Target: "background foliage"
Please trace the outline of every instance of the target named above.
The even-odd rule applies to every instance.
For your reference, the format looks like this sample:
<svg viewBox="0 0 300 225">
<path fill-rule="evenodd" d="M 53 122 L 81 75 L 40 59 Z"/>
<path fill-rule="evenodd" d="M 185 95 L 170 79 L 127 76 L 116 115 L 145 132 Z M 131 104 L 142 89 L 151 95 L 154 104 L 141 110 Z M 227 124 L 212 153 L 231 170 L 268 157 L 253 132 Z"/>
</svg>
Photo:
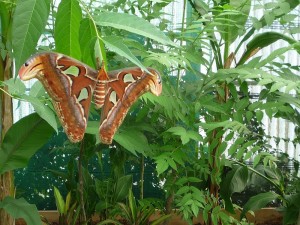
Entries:
<svg viewBox="0 0 300 225">
<path fill-rule="evenodd" d="M 105 148 L 97 139 L 99 113 L 91 108 L 90 119 L 84 144 L 84 186 L 85 206 L 87 218 L 96 212 L 104 219 L 112 219 L 123 210 L 134 209 L 138 206 L 130 207 L 131 197 L 128 202 L 129 208 L 117 203 L 126 199 L 131 189 L 132 180 L 125 169 L 125 161 L 140 168 L 140 176 L 138 181 L 140 205 L 145 204 L 144 193 L 144 179 L 145 161 L 155 165 L 160 187 L 165 195 L 162 205 L 153 204 L 158 200 L 151 201 L 151 207 L 161 207 L 168 215 L 175 206 L 187 222 L 192 223 L 192 218 L 202 211 L 206 224 L 246 224 L 245 220 L 238 221 L 220 209 L 232 212 L 239 207 L 242 211 L 241 218 L 250 210 L 255 210 L 274 202 L 285 211 L 284 224 L 295 223 L 299 213 L 299 187 L 298 170 L 299 164 L 279 149 L 275 149 L 268 144 L 272 137 L 265 133 L 263 118 L 281 118 L 295 124 L 295 139 L 290 141 L 296 145 L 299 139 L 299 79 L 298 75 L 299 65 L 292 65 L 284 60 L 285 54 L 294 51 L 299 52 L 299 42 L 292 37 L 300 31 L 290 28 L 285 34 L 260 30 L 277 22 L 287 27 L 296 21 L 298 1 L 284 0 L 256 6 L 263 8 L 262 18 L 251 17 L 252 6 L 255 2 L 250 0 L 204 1 L 195 0 L 183 1 L 184 14 L 189 8 L 192 13 L 182 17 L 180 30 L 172 30 L 162 10 L 174 1 L 118 1 L 103 5 L 96 1 L 83 2 L 75 0 L 62 0 L 57 8 L 51 1 L 24 0 L 16 2 L 1 2 L 1 26 L 5 25 L 5 9 L 14 6 L 14 22 L 11 29 L 12 42 L 4 44 L 2 39 L 3 52 L 13 53 L 17 69 L 34 51 L 40 36 L 44 34 L 39 49 L 61 52 L 81 60 L 96 69 L 104 62 L 109 70 L 137 65 L 143 68 L 151 65 L 161 72 L 164 83 L 163 94 L 157 98 L 146 94 L 132 108 L 108 149 L 111 165 L 109 177 L 95 177 L 89 173 L 88 166 L 95 153 L 101 168 L 104 159 L 102 155 Z M 58 125 L 48 97 L 38 83 L 27 93 L 24 84 L 5 82 L 13 96 L 31 102 L 38 114 L 49 123 L 54 130 L 59 130 Z M 77 184 L 76 160 L 70 160 L 65 171 L 51 171 L 64 180 L 74 208 L 79 207 L 79 192 Z M 235 195 L 263 182 L 266 186 L 237 206 L 233 200 Z M 0 164 L 0 168 L 14 169 L 25 165 L 11 160 L 20 150 L 6 149 L 2 145 L 1 150 L 11 167 Z M 295 173 L 287 173 L 279 168 L 288 161 L 295 164 Z M 77 159 L 79 146 L 64 143 L 62 151 L 71 150 Z M 252 85 L 260 86 L 261 90 L 255 100 L 250 94 Z M 261 55 L 259 51 L 271 45 L 275 50 L 268 56 Z M 286 47 L 276 47 L 276 41 L 285 41 Z M 117 196 L 119 188 L 124 188 L 123 196 Z M 57 205 L 64 198 L 56 194 Z M 27 161 L 32 155 L 23 153 Z M 39 145 L 32 140 L 37 151 Z M 20 37 L 21 32 L 26 35 Z M 142 211 L 151 209 L 146 207 Z"/>
</svg>

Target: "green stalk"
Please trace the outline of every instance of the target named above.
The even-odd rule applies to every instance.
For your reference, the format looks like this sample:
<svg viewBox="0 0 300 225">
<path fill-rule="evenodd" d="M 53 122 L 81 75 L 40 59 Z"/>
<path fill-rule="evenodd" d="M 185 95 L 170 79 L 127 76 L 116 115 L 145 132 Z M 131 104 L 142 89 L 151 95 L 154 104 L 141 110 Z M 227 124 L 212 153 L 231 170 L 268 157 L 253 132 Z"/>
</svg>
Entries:
<svg viewBox="0 0 300 225">
<path fill-rule="evenodd" d="M 83 220 L 83 224 L 86 224 L 87 221 L 85 209 L 84 196 L 83 190 L 84 190 L 83 172 L 82 171 L 82 162 L 84 151 L 84 138 L 81 142 L 80 149 L 80 153 L 78 163 L 78 167 L 79 185 L 80 203 L 81 213 Z"/>
<path fill-rule="evenodd" d="M 183 10 L 182 17 L 181 29 L 181 33 L 183 33 L 185 24 L 185 18 L 186 6 L 186 2 L 188 1 L 184 0 Z M 177 87 L 179 90 L 180 77 L 181 79 L 180 72 L 180 68 L 178 68 L 177 73 Z M 180 40 L 180 44 L 179 44 L 180 46 L 181 47 L 182 47 L 183 43 L 182 37 Z M 180 47 L 180 49 L 179 52 L 180 56 L 182 52 Z"/>
<path fill-rule="evenodd" d="M 140 199 L 143 199 L 144 197 L 144 178 L 145 168 L 144 155 L 141 156 L 140 167 Z"/>
</svg>

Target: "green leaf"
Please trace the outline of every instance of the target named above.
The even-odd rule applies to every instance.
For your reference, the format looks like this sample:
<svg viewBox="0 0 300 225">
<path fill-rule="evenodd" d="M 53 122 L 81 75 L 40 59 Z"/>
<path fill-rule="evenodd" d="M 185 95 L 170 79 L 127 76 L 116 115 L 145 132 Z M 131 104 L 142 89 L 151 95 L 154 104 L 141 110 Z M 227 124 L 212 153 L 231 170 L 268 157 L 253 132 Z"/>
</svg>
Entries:
<svg viewBox="0 0 300 225">
<path fill-rule="evenodd" d="M 94 47 L 96 43 L 97 37 L 97 31 L 92 20 L 88 18 L 84 18 L 81 22 L 80 24 L 79 35 L 79 41 L 81 49 L 81 61 L 94 68 L 97 68 L 96 62 L 95 60 Z M 102 59 L 100 62 L 101 63 Z"/>
<path fill-rule="evenodd" d="M 40 97 L 47 98 L 48 98 L 48 94 L 45 89 L 41 82 L 37 80 L 31 87 L 30 90 L 29 95 L 33 97 L 40 98 Z"/>
<path fill-rule="evenodd" d="M 280 48 L 275 50 L 270 53 L 270 55 L 268 55 L 268 57 L 259 62 L 255 67 L 258 68 L 260 68 L 271 62 L 275 59 L 282 55 L 288 51 L 292 50 L 292 48 L 293 50 L 295 45 L 291 45 L 289 46 Z"/>
<path fill-rule="evenodd" d="M 51 127 L 57 132 L 58 132 L 58 127 L 61 126 L 57 123 L 56 116 L 55 112 L 48 106 L 46 105 L 34 96 L 31 96 L 23 95 L 22 98 L 31 103 L 35 110 L 39 115 L 41 118 L 48 122 Z"/>
<path fill-rule="evenodd" d="M 94 19 L 97 25 L 102 26 L 106 26 L 113 27 L 117 29 L 121 29 L 150 38 L 163 44 L 175 46 L 178 46 L 173 42 L 161 31 L 156 27 L 147 21 L 139 17 L 132 15 L 131 15 L 124 13 L 106 12 L 102 12 L 98 14 L 100 15 L 95 16 Z"/>
<path fill-rule="evenodd" d="M 70 209 L 71 197 L 71 192 L 72 191 L 68 192 L 66 199 L 64 211 L 64 214 L 67 214 Z M 75 203 L 74 207 L 76 205 Z"/>
<path fill-rule="evenodd" d="M 245 204 L 240 218 L 242 219 L 249 210 L 254 211 L 260 209 L 264 207 L 269 203 L 274 200 L 280 197 L 279 195 L 273 192 L 264 192 L 266 193 L 261 193 L 257 195 L 250 198 L 246 204 Z"/>
<path fill-rule="evenodd" d="M 142 70 L 147 71 L 147 69 L 132 53 L 126 45 L 125 45 L 120 37 L 112 36 L 108 36 L 110 37 L 106 37 L 102 38 L 102 39 L 104 43 L 111 51 L 115 52 L 121 56 L 125 57 L 126 58 L 136 65 L 140 67 Z"/>
<path fill-rule="evenodd" d="M 281 88 L 286 86 L 286 83 L 282 82 L 280 83 L 274 83 L 270 89 L 269 93 L 270 91 L 270 93 L 273 92 L 274 92 L 280 89 Z"/>
<path fill-rule="evenodd" d="M 65 210 L 65 202 L 61 194 L 58 189 L 54 186 L 54 195 L 57 208 L 57 209 L 60 214 L 64 214 Z"/>
<path fill-rule="evenodd" d="M 219 26 L 217 26 L 218 30 L 221 31 L 221 35 L 224 40 L 229 44 L 230 44 L 243 32 L 246 21 L 247 21 L 251 6 L 251 0 L 230 0 L 230 9 L 228 10 L 224 10 L 221 14 L 217 16 L 218 19 L 223 18 L 223 24 Z"/>
<path fill-rule="evenodd" d="M 79 34 L 80 22 L 82 18 L 82 14 L 80 6 L 78 0 L 62 0 L 58 7 L 56 18 L 54 34 L 55 43 L 56 47 L 56 51 L 75 58 L 81 60 L 81 54 L 79 42 Z"/>
<path fill-rule="evenodd" d="M 40 37 L 43 33 L 46 25 L 49 13 L 50 5 L 50 0 L 21 0 L 17 1 L 15 11 L 13 16 L 12 31 L 12 41 L 13 53 L 15 61 L 17 71 L 21 66 L 31 54 L 35 51 L 38 41 Z"/>
<path fill-rule="evenodd" d="M 170 132 L 174 134 L 175 135 L 182 136 L 180 135 L 185 135 L 186 133 L 186 129 L 182 127 L 178 126 L 174 127 L 172 127 L 167 130 L 167 132 Z"/>
<path fill-rule="evenodd" d="M 7 4 L 5 3 L 7 2 L 1 1 L 0 2 L 0 14 L 1 28 L 0 32 L 2 33 L 2 37 L 6 37 L 7 35 L 7 34 L 9 27 L 9 23 L 10 17 Z"/>
<path fill-rule="evenodd" d="M 149 147 L 148 141 L 146 137 L 142 132 L 132 129 L 125 129 L 127 130 L 123 131 L 122 130 L 116 133 L 113 139 L 127 150 L 133 154 L 136 155 L 136 152 L 143 154 L 144 154 L 145 151 L 149 151 L 150 149 L 150 145 Z"/>
<path fill-rule="evenodd" d="M 16 79 L 12 78 L 3 82 L 6 86 L 7 85 L 9 93 L 13 95 L 21 95 L 25 93 L 26 89 L 26 88 L 23 82 L 19 79 Z"/>
<path fill-rule="evenodd" d="M 28 225 L 42 225 L 42 223 L 37 209 L 35 205 L 33 204 L 29 204 L 24 198 L 16 199 L 9 196 L 8 196 L 4 198 L 2 202 L 0 200 L 0 208 L 2 208 L 11 215 L 14 219 L 23 218 L 27 224 Z"/>
<path fill-rule="evenodd" d="M 247 167 L 243 166 L 238 166 L 240 167 L 235 168 L 229 172 L 223 180 L 221 184 L 220 193 L 222 197 L 225 201 L 225 209 L 230 212 L 234 214 L 234 209 L 231 200 L 231 195 L 234 193 L 239 193 L 243 191 L 247 184 L 248 178 L 248 171 Z"/>
<path fill-rule="evenodd" d="M 240 133 L 246 133 L 246 134 L 250 132 L 248 128 L 243 124 L 237 121 L 233 121 L 227 120 L 229 121 L 215 122 L 205 123 L 201 123 L 195 124 L 200 126 L 203 128 L 208 130 L 208 132 L 209 132 L 217 128 L 231 129 Z"/>
<path fill-rule="evenodd" d="M 132 175 L 128 175 L 121 177 L 117 180 L 116 189 L 115 193 L 116 193 L 115 197 L 115 201 L 118 202 L 122 201 L 123 200 L 127 197 L 128 194 L 131 189 L 132 185 Z"/>
<path fill-rule="evenodd" d="M 297 41 L 281 33 L 273 32 L 265 32 L 263 33 L 257 34 L 247 45 L 247 49 L 241 58 L 238 64 L 239 65 L 244 64 L 244 63 L 257 49 L 261 49 L 270 45 L 279 40 L 283 40 L 289 43 L 289 44 L 293 44 Z"/>
<path fill-rule="evenodd" d="M 175 162 L 172 158 L 168 157 L 170 158 L 167 158 L 167 164 L 173 169 L 177 171 L 177 167 Z"/>
<path fill-rule="evenodd" d="M 156 161 L 156 168 L 158 175 L 162 174 L 164 172 L 168 169 L 169 166 L 166 159 L 160 158 L 159 157 Z"/>
<path fill-rule="evenodd" d="M 240 110 L 244 110 L 250 103 L 250 102 L 249 98 L 246 97 L 242 99 L 236 103 L 235 110 L 239 111 Z"/>
<path fill-rule="evenodd" d="M 41 147 L 48 141 L 52 134 L 53 130 L 46 121 L 41 118 L 35 113 L 21 119 L 17 123 L 13 124 L 4 137 L 2 145 L 0 151 L 0 174 L 10 170 L 21 168 L 26 166 L 31 156 Z"/>
<path fill-rule="evenodd" d="M 137 207 L 135 198 L 133 194 L 132 189 L 131 190 L 130 188 L 129 193 L 128 199 L 129 203 L 131 215 L 131 218 L 135 220 L 134 221 L 137 219 L 138 218 L 136 218 L 138 214 L 137 213 Z"/>
</svg>

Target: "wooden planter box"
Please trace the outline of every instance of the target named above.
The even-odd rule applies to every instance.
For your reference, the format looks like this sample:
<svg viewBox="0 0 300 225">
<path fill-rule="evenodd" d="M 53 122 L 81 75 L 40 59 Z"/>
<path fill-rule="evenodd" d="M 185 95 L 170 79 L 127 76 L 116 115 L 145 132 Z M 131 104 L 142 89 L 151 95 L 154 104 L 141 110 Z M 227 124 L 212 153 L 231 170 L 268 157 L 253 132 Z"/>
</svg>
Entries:
<svg viewBox="0 0 300 225">
<path fill-rule="evenodd" d="M 265 208 L 259 210 L 255 212 L 255 217 L 249 214 L 248 213 L 247 218 L 248 220 L 256 225 L 281 225 L 282 223 L 282 217 L 283 219 L 282 213 L 278 212 L 276 209 L 272 208 Z M 59 215 L 57 211 L 40 211 L 40 215 L 45 218 L 46 218 L 48 222 L 53 223 L 58 221 Z M 169 225 L 188 225 L 188 223 L 182 220 L 180 216 L 176 214 L 173 214 L 169 221 Z M 203 224 L 203 219 L 201 215 L 198 216 L 198 217 L 193 220 L 193 224 L 198 225 Z M 18 219 L 15 224 L 18 225 L 26 225 L 26 224 L 22 219 Z M 151 217 L 155 218 L 155 217 L 159 216 L 159 213 L 156 214 Z M 97 216 L 96 216 L 92 219 L 97 222 Z M 239 212 L 235 216 L 239 217 Z"/>
</svg>

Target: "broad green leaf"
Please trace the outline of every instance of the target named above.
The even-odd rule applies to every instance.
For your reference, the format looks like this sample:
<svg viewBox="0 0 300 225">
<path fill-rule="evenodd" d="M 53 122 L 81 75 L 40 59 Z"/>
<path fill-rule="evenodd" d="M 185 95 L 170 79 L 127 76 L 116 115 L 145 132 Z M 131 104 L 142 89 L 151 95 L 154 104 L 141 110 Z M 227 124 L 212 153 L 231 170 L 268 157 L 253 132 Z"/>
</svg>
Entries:
<svg viewBox="0 0 300 225">
<path fill-rule="evenodd" d="M 164 172 L 168 169 L 169 166 L 166 159 L 160 158 L 159 157 L 156 161 L 156 168 L 158 175 L 162 174 Z"/>
<path fill-rule="evenodd" d="M 132 183 L 132 175 L 128 175 L 121 177 L 117 180 L 116 189 L 115 193 L 116 193 L 115 197 L 115 201 L 118 202 L 120 202 L 126 198 L 129 192 L 130 189 L 131 191 Z"/>
<path fill-rule="evenodd" d="M 40 37 L 43 33 L 46 25 L 49 13 L 50 5 L 50 0 L 17 0 L 16 7 L 13 15 L 12 32 L 12 43 L 14 59 L 15 59 L 16 68 L 17 72 L 21 66 L 31 54 L 35 51 L 38 41 Z"/>
<path fill-rule="evenodd" d="M 44 87 L 41 82 L 37 80 L 31 87 L 30 90 L 29 95 L 37 98 L 42 97 L 47 97 L 48 99 L 48 95 Z"/>
<path fill-rule="evenodd" d="M 60 126 L 57 122 L 56 115 L 55 113 L 49 106 L 42 102 L 34 96 L 31 96 L 23 95 L 22 98 L 31 103 L 34 108 L 34 109 L 39 115 L 42 118 L 49 123 L 50 126 L 57 132 L 58 132 L 58 127 Z"/>
<path fill-rule="evenodd" d="M 101 12 L 101 13 L 94 17 L 94 19 L 97 25 L 102 26 L 106 26 L 113 27 L 117 29 L 122 29 L 140 35 L 150 38 L 163 44 L 169 45 L 176 46 L 174 42 L 173 42 L 161 31 L 156 27 L 147 21 L 141 18 L 134 15 L 130 15 L 125 13 L 105 12 Z"/>
<path fill-rule="evenodd" d="M 245 205 L 244 205 L 242 213 L 240 218 L 243 218 L 245 215 L 249 210 L 254 211 L 262 208 L 266 206 L 267 204 L 280 197 L 279 195 L 273 192 L 264 192 L 266 193 L 261 193 L 255 196 L 251 197 Z"/>
<path fill-rule="evenodd" d="M 110 37 L 106 37 L 102 38 L 103 41 L 107 48 L 114 52 L 115 52 L 121 56 L 125 57 L 126 58 L 136 65 L 140 67 L 142 70 L 147 71 L 146 67 L 137 59 L 126 45 L 125 45 L 120 37 L 112 36 L 108 36 Z"/>
<path fill-rule="evenodd" d="M 37 209 L 35 205 L 33 204 L 29 204 L 24 198 L 16 199 L 9 196 L 8 196 L 4 198 L 2 202 L 0 200 L 0 208 L 2 208 L 8 213 L 15 219 L 19 219 L 20 218 L 24 219 L 27 225 L 42 225 L 42 223 Z"/>
<path fill-rule="evenodd" d="M 59 190 L 54 186 L 54 195 L 57 208 L 57 209 L 60 214 L 64 214 L 65 210 L 65 202 Z"/>
<path fill-rule="evenodd" d="M 228 212 L 234 213 L 234 209 L 231 200 L 231 195 L 234 193 L 239 193 L 243 191 L 247 184 L 248 178 L 248 171 L 247 167 L 243 166 L 238 166 L 240 167 L 234 168 L 226 175 L 225 179 L 223 179 L 221 184 L 220 193 L 222 197 L 225 201 L 225 208 Z"/>
<path fill-rule="evenodd" d="M 114 140 L 122 146 L 127 150 L 133 154 L 136 155 L 136 152 L 143 154 L 144 154 L 145 151 L 149 151 L 150 149 L 147 138 L 145 136 L 142 132 L 131 129 L 125 129 L 127 130 L 117 132 L 114 137 Z"/>
<path fill-rule="evenodd" d="M 54 36 L 56 48 L 56 51 L 62 53 L 80 60 L 81 58 L 81 54 L 79 40 L 79 34 L 80 22 L 82 18 L 82 12 L 78 0 L 62 0 L 58 7 L 55 24 Z"/>
<path fill-rule="evenodd" d="M 7 171 L 12 170 L 19 168 L 25 167 L 33 154 L 48 141 L 52 134 L 53 130 L 46 121 L 41 118 L 35 113 L 21 119 L 17 123 L 13 124 L 4 137 L 2 145 L 0 151 L 0 174 L 1 174 Z"/>
<path fill-rule="evenodd" d="M 7 85 L 9 93 L 12 95 L 19 95 L 17 96 L 24 94 L 26 90 L 26 88 L 23 82 L 19 79 L 16 79 L 12 78 L 3 82 L 6 86 Z"/>
<path fill-rule="evenodd" d="M 81 51 L 81 61 L 94 68 L 97 68 L 96 62 L 95 60 L 94 47 L 96 43 L 97 37 L 97 31 L 92 20 L 88 18 L 84 18 L 81 22 L 80 24 L 79 35 L 79 40 Z M 102 60 L 102 58 L 100 62 L 101 64 Z"/>
<path fill-rule="evenodd" d="M 281 33 L 273 32 L 265 32 L 263 33 L 257 34 L 247 45 L 247 49 L 244 53 L 239 62 L 238 65 L 242 65 L 250 57 L 259 49 L 259 50 L 270 45 L 279 40 L 283 40 L 289 43 L 289 44 L 293 44 L 297 41 Z M 259 68 L 259 66 L 256 67 Z"/>
</svg>

